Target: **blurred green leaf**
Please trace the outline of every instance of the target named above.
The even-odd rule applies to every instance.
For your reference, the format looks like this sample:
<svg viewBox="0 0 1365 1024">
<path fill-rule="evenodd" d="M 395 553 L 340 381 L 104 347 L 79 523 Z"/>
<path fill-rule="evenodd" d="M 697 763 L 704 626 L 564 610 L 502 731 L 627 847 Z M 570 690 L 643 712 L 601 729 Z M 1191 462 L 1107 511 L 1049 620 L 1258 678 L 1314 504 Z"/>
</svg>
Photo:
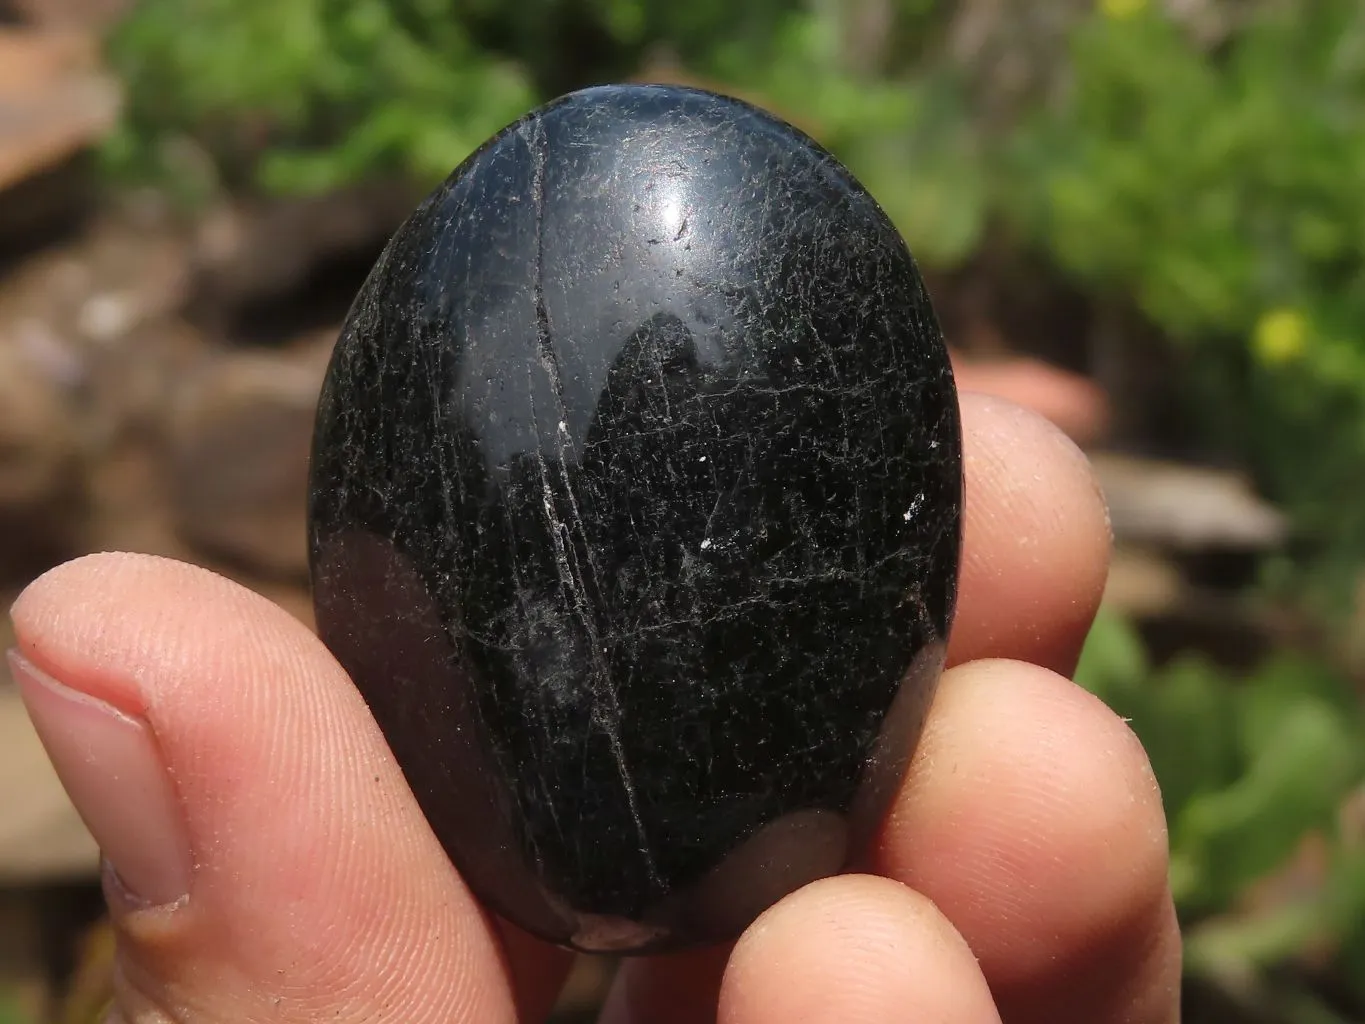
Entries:
<svg viewBox="0 0 1365 1024">
<path fill-rule="evenodd" d="M 1075 681 L 1104 700 L 1122 716 L 1132 718 L 1135 702 L 1139 701 L 1151 670 L 1145 649 L 1136 630 L 1127 619 L 1104 606 L 1100 609 L 1088 634 L 1075 674 Z"/>
<path fill-rule="evenodd" d="M 1121 617 L 1102 609 L 1087 640 L 1075 678 L 1128 720 L 1144 745 L 1158 780 L 1171 829 L 1172 884 L 1183 913 L 1197 917 L 1225 911 L 1246 888 L 1281 866 L 1310 831 L 1334 836 L 1343 801 L 1365 776 L 1365 724 L 1358 697 L 1343 677 L 1301 656 L 1277 655 L 1246 677 L 1233 676 L 1203 658 L 1188 653 L 1157 669 L 1150 665 L 1137 632 Z M 1318 910 L 1259 924 L 1263 937 L 1238 936 L 1236 942 L 1271 942 L 1298 927 L 1326 928 Z M 1349 888 L 1365 875 L 1345 868 L 1334 884 Z"/>
<path fill-rule="evenodd" d="M 1212 905 L 1221 905 L 1283 862 L 1309 829 L 1333 829 L 1340 801 L 1359 774 L 1360 744 L 1336 709 L 1310 698 L 1283 707 L 1278 727 L 1255 749 L 1246 751 L 1248 762 L 1244 775 L 1226 789 L 1195 795 L 1172 822 L 1172 848 L 1178 855 L 1202 866 L 1200 898 Z"/>
<path fill-rule="evenodd" d="M 1134 726 L 1142 737 L 1162 787 L 1163 799 L 1169 816 L 1178 821 L 1194 798 L 1222 789 L 1235 779 L 1240 765 L 1233 724 L 1237 695 L 1224 675 L 1203 659 L 1185 656 L 1168 666 L 1147 684 L 1148 704 L 1134 715 Z"/>
</svg>

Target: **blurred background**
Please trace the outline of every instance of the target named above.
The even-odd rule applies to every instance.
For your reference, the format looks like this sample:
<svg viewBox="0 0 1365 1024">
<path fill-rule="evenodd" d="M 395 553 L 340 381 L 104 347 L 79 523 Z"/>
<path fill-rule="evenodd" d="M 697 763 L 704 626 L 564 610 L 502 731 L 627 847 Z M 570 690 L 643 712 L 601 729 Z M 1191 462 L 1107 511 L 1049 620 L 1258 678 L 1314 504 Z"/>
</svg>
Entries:
<svg viewBox="0 0 1365 1024">
<path fill-rule="evenodd" d="M 1006 394 L 1047 414 L 1091 453 L 1111 504 L 1118 547 L 1108 593 L 1078 675 L 1138 729 L 1159 774 L 1172 827 L 1172 879 L 1187 935 L 1187 1020 L 1308 1024 L 1365 1020 L 1365 152 L 1365 6 L 1346 0 L 574 0 L 0 0 L 0 601 L 53 563 L 94 549 L 125 548 L 183 557 L 230 574 L 309 620 L 302 519 L 307 447 L 320 374 L 349 301 L 385 240 L 421 195 L 487 136 L 540 101 L 585 84 L 624 79 L 701 83 L 751 99 L 791 119 L 839 155 L 880 199 L 922 262 L 966 386 Z M 100 921 L 95 852 L 50 772 L 8 681 L 0 677 L 0 1024 L 94 1021 L 108 993 L 109 938 Z M 611 964 L 585 961 L 565 996 L 561 1020 L 588 1020 Z"/>
</svg>

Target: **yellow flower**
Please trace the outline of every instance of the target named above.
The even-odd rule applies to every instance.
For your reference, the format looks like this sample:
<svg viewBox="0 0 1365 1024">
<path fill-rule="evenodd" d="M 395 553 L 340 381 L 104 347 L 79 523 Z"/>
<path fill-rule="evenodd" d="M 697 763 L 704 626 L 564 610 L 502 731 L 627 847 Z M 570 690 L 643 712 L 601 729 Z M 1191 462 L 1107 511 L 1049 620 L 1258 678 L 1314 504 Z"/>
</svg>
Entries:
<svg viewBox="0 0 1365 1024">
<path fill-rule="evenodd" d="M 1280 365 L 1294 361 L 1302 355 L 1308 342 L 1309 325 L 1304 315 L 1296 309 L 1282 308 L 1263 313 L 1256 325 L 1253 336 L 1254 351 L 1262 362 L 1269 365 Z"/>
<path fill-rule="evenodd" d="M 1139 14 L 1145 10 L 1148 5 L 1148 0 L 1099 0 L 1099 8 L 1102 14 L 1109 18 L 1116 20 L 1126 20 Z"/>
</svg>

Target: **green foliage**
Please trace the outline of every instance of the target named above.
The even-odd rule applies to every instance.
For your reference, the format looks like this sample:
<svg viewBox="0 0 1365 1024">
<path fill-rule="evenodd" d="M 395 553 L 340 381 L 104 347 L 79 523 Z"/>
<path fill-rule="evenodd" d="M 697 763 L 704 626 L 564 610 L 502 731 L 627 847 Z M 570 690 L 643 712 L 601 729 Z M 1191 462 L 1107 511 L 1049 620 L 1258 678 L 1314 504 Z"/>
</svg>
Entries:
<svg viewBox="0 0 1365 1024">
<path fill-rule="evenodd" d="M 1027 186 L 1020 212 L 1031 217 L 1033 230 L 1074 274 L 1134 296 L 1151 316 L 1179 336 L 1237 335 L 1250 340 L 1259 317 L 1278 309 L 1326 309 L 1336 298 L 1352 307 L 1315 325 L 1327 337 L 1337 328 L 1352 336 L 1365 306 L 1365 278 L 1357 273 L 1365 253 L 1365 198 L 1355 186 L 1365 172 L 1365 140 L 1358 128 L 1365 116 L 1365 10 L 1348 0 L 1324 0 L 1316 5 L 1264 5 L 1218 56 L 1209 55 L 1172 22 L 1154 13 L 1123 20 L 1099 18 L 1081 28 L 1072 42 L 1072 83 L 1065 102 L 1043 113 L 1019 141 Z M 1301 356 L 1322 362 L 1321 372 L 1353 372 L 1362 365 L 1359 352 L 1337 367 L 1329 350 L 1305 348 Z"/>
<path fill-rule="evenodd" d="M 163 177 L 182 191 L 257 184 L 269 191 L 315 193 L 376 174 L 403 173 L 426 179 L 442 177 L 481 140 L 533 103 L 532 89 L 520 69 L 482 51 L 437 0 L 352 0 L 342 5 L 313 0 L 144 0 L 112 41 L 112 55 L 129 81 L 129 108 L 121 130 L 110 143 L 107 157 L 116 169 L 133 174 Z"/>
<path fill-rule="evenodd" d="M 1365 969 L 1365 846 L 1341 831 L 1341 809 L 1365 782 L 1365 718 L 1357 694 L 1336 675 L 1298 656 L 1278 656 L 1244 677 L 1232 677 L 1200 658 L 1184 657 L 1154 670 L 1129 623 L 1106 612 L 1095 622 L 1076 679 L 1128 720 L 1145 745 L 1161 787 L 1171 833 L 1171 879 L 1180 912 L 1188 927 L 1188 958 L 1193 969 L 1227 974 L 1280 965 L 1312 942 L 1338 946 L 1344 965 Z M 1323 883 L 1300 899 L 1254 914 L 1233 914 L 1250 888 L 1286 864 L 1310 833 L 1326 837 L 1331 857 Z"/>
<path fill-rule="evenodd" d="M 822 141 L 855 167 L 930 261 L 951 262 L 965 258 L 979 235 L 985 212 L 985 179 L 962 98 L 950 83 L 933 79 L 900 80 L 875 74 L 845 52 L 847 5 L 768 0 L 737 5 L 730 0 L 531 0 L 513 5 L 481 0 L 442 3 L 431 0 L 144 0 L 112 40 L 111 58 L 128 83 L 130 102 L 123 124 L 105 151 L 111 168 L 126 177 L 164 181 L 189 199 L 203 198 L 219 187 L 253 187 L 269 192 L 316 193 L 379 174 L 405 173 L 427 184 L 443 177 L 483 139 L 539 101 L 569 89 L 642 71 L 653 55 L 664 54 L 716 84 L 753 95 L 817 128 Z M 892 32 L 906 40 L 938 17 L 936 0 L 898 0 Z"/>
<path fill-rule="evenodd" d="M 1040 248 L 1093 293 L 1129 299 L 1174 339 L 1198 353 L 1199 374 L 1187 382 L 1208 439 L 1252 466 L 1274 497 L 1288 503 L 1301 529 L 1328 543 L 1328 561 L 1357 566 L 1365 559 L 1365 475 L 1365 242 L 1365 57 L 1365 9 L 1352 0 L 1326 0 L 1312 4 L 1257 4 L 1219 52 L 1208 52 L 1172 22 L 1151 11 L 1120 19 L 1096 16 L 1072 38 L 1069 88 L 1062 102 L 1036 113 L 1004 146 L 1009 156 L 998 194 L 1000 210 L 1027 242 Z"/>
</svg>

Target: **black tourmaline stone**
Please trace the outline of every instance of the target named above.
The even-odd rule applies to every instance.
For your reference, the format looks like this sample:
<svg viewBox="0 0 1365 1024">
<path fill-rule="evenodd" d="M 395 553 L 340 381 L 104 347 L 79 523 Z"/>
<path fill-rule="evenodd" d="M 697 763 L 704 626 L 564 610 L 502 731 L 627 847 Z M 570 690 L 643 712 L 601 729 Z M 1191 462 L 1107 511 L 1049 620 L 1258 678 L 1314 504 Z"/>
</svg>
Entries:
<svg viewBox="0 0 1365 1024">
<path fill-rule="evenodd" d="M 684 88 L 627 86 L 579 91 L 528 115 L 482 146 L 398 230 L 355 302 L 329 368 L 317 419 L 310 506 L 312 566 L 319 631 L 368 701 L 434 831 L 476 893 L 504 917 L 552 941 L 592 951 L 655 952 L 731 937 L 789 890 L 848 867 L 898 787 L 944 658 L 956 587 L 962 507 L 961 442 L 955 391 L 942 337 L 911 255 L 873 199 L 837 161 L 793 128 L 740 101 Z"/>
</svg>

